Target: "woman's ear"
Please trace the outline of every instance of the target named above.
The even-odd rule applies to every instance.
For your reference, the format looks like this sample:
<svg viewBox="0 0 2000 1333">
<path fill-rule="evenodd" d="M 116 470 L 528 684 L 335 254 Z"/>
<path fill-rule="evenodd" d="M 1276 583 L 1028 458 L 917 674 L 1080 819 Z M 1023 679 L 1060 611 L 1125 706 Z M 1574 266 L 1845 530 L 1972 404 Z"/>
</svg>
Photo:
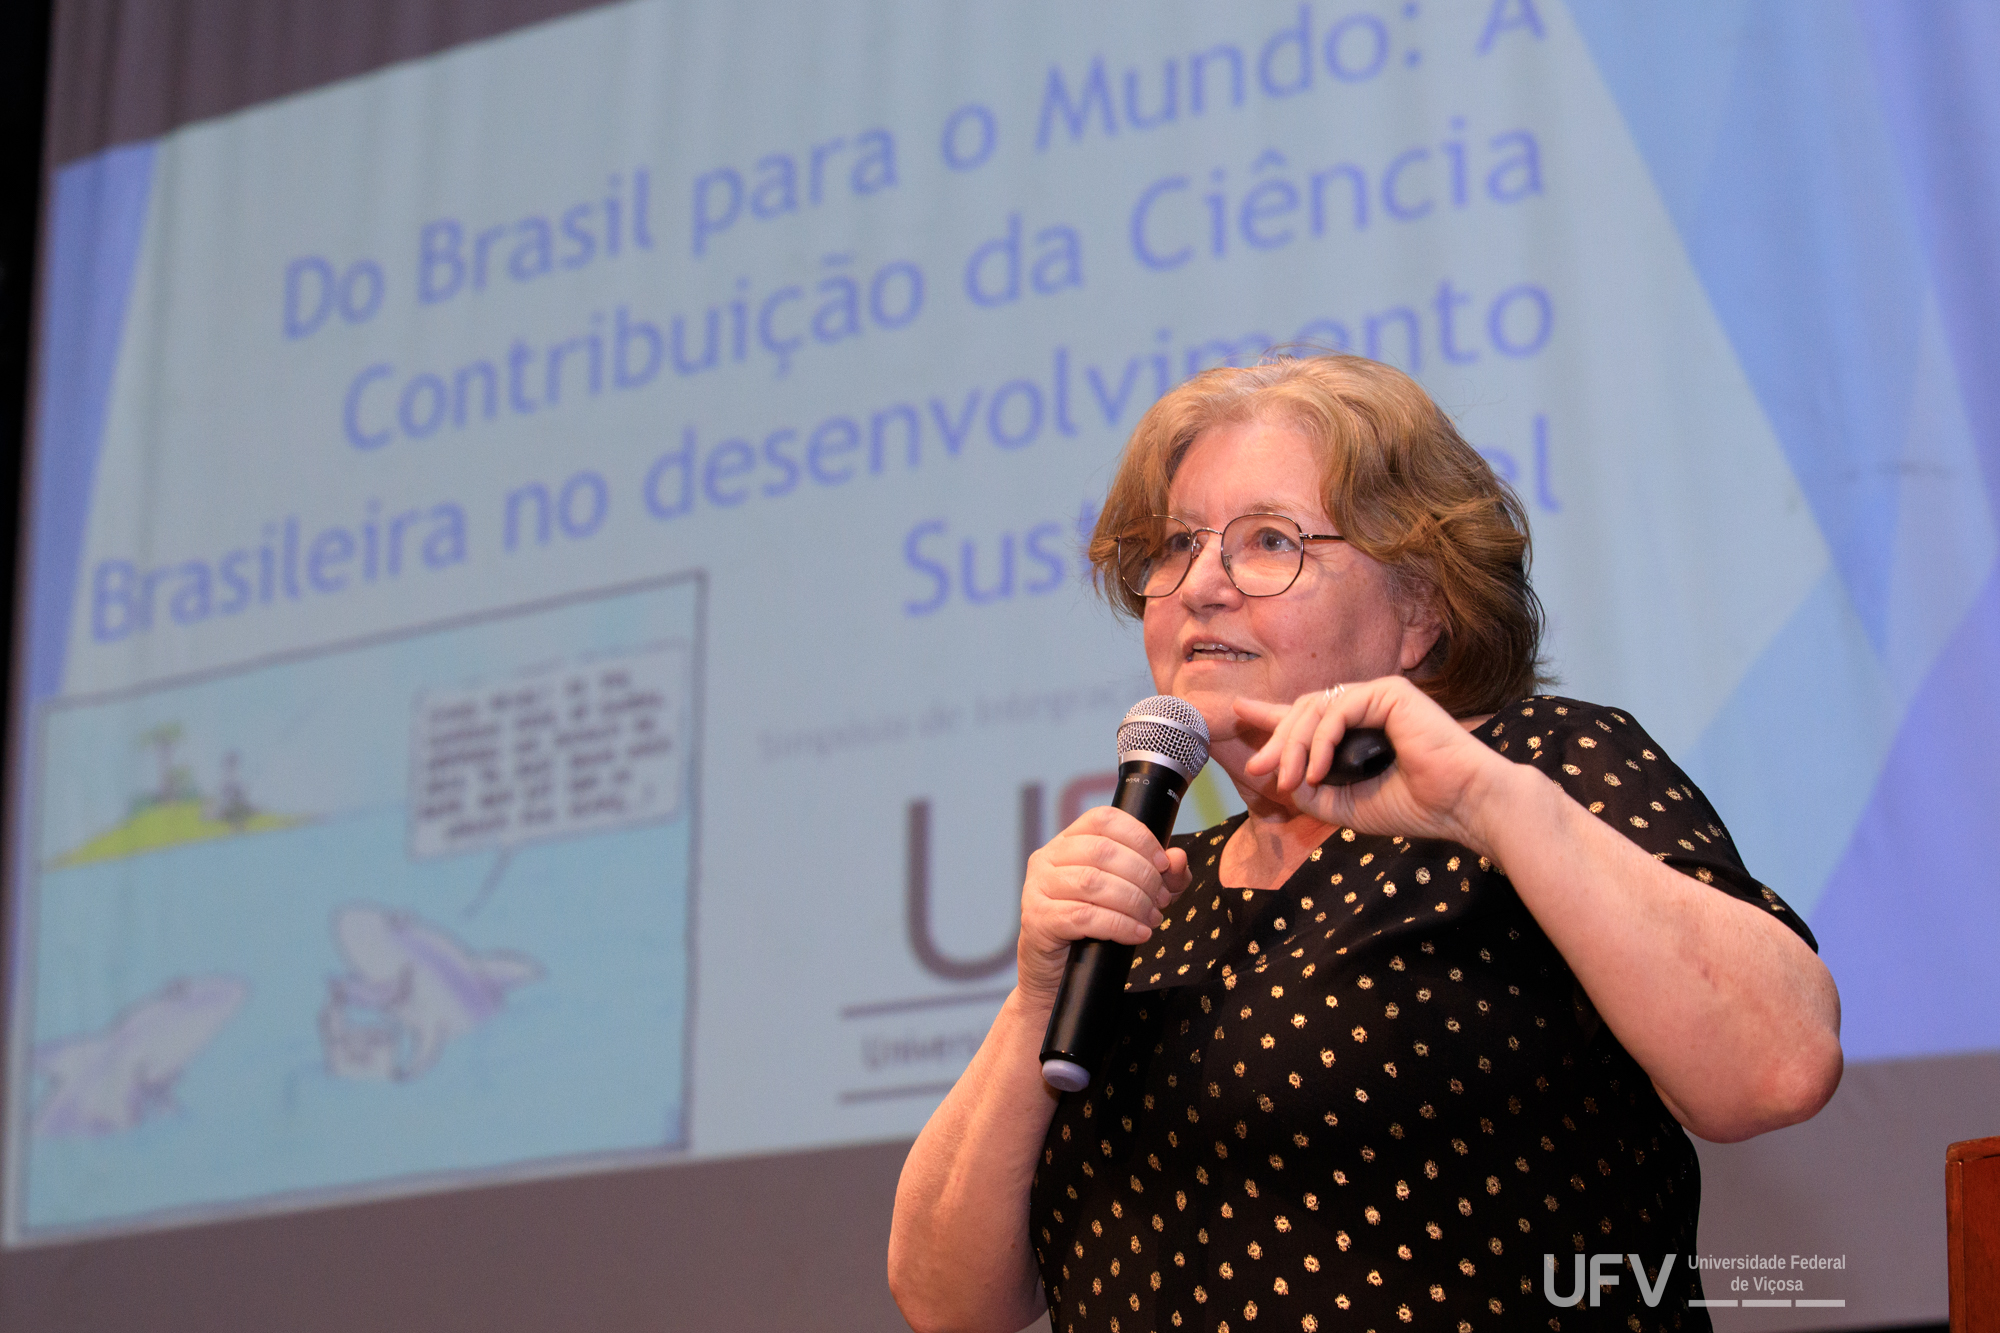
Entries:
<svg viewBox="0 0 2000 1333">
<path fill-rule="evenodd" d="M 1428 677 L 1441 667 L 1448 647 L 1443 621 L 1436 611 L 1428 592 L 1403 598 L 1401 611 L 1403 630 L 1398 666 L 1403 674 L 1417 678 Z"/>
</svg>

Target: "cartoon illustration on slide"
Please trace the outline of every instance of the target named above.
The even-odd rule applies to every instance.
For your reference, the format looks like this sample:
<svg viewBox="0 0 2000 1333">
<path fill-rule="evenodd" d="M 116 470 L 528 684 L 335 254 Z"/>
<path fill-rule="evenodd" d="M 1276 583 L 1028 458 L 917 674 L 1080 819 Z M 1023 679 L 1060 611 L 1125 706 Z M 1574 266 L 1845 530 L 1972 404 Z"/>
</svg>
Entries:
<svg viewBox="0 0 2000 1333">
<path fill-rule="evenodd" d="M 240 755 L 232 749 L 221 758 L 219 779 L 212 794 L 204 794 L 188 765 L 176 761 L 176 751 L 187 737 L 184 725 L 176 720 L 151 725 L 137 736 L 135 745 L 154 754 L 158 783 L 132 795 L 125 820 L 54 859 L 55 868 L 123 858 L 198 841 L 289 828 L 305 822 L 304 818 L 260 811 L 250 799 L 240 773 Z"/>
<path fill-rule="evenodd" d="M 33 1068 L 49 1085 L 34 1114 L 33 1133 L 48 1138 L 98 1137 L 132 1129 L 148 1117 L 174 1109 L 173 1089 L 181 1074 L 231 1020 L 249 993 L 249 985 L 234 976 L 217 975 L 177 979 L 121 1012 L 103 1031 L 43 1044 L 34 1054 Z"/>
<path fill-rule="evenodd" d="M 449 933 L 410 914 L 371 904 L 352 904 L 334 914 L 333 932 L 349 972 L 329 979 L 329 998 L 318 1016 L 327 1070 L 343 1078 L 405 1081 L 422 1075 L 436 1063 L 446 1043 L 469 1033 L 500 1011 L 509 990 L 544 977 L 542 966 L 522 953 L 504 950 L 475 953 Z"/>
<path fill-rule="evenodd" d="M 26 1077 L 6 1084 L 11 1172 L 0 1172 L 0 1239 L 113 1234 L 133 1224 L 218 1219 L 276 1207 L 545 1172 L 561 1161 L 658 1160 L 688 1147 L 688 1084 L 702 577 L 682 574 L 57 703 L 39 713 L 21 950 L 25 1004 L 11 1052 Z"/>
</svg>

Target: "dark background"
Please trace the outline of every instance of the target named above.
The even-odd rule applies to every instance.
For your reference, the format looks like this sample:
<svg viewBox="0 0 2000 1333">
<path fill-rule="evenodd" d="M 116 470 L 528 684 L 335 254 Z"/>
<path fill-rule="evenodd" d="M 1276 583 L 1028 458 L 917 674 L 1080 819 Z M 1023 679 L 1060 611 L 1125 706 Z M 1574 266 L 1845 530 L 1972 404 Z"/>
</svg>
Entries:
<svg viewBox="0 0 2000 1333">
<path fill-rule="evenodd" d="M 6 635 L 5 647 L 11 657 L 12 595 L 17 539 L 19 486 L 26 431 L 37 226 L 40 212 L 44 116 L 52 3 L 48 0 L 14 0 L 0 8 L 0 486 L 5 486 L 5 501 L 0 503 L 0 597 L 5 599 L 6 614 L 0 617 L 0 632 Z"/>
</svg>

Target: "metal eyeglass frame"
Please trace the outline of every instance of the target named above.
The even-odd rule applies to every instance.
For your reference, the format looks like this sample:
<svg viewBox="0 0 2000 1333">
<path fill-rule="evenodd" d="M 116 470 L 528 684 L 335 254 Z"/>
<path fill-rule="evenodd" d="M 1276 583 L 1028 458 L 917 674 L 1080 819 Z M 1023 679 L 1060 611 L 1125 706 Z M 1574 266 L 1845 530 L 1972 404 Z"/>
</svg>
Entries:
<svg viewBox="0 0 2000 1333">
<path fill-rule="evenodd" d="M 1172 595 L 1185 581 L 1202 550 L 1198 537 L 1204 533 L 1214 533 L 1220 544 L 1227 528 L 1246 518 L 1274 518 L 1283 520 L 1297 530 L 1301 542 L 1298 565 L 1283 587 L 1267 593 L 1252 593 L 1242 589 L 1236 581 L 1225 551 L 1219 551 L 1219 561 L 1229 582 L 1244 597 L 1268 597 L 1281 595 L 1292 587 L 1303 570 L 1305 548 L 1303 543 L 1316 540 L 1345 541 L 1343 534 L 1314 534 L 1305 532 L 1300 524 L 1286 515 L 1265 511 L 1253 511 L 1230 518 L 1221 529 L 1193 526 L 1170 514 L 1149 514 L 1149 519 L 1166 520 L 1179 524 L 1195 539 L 1180 575 L 1170 587 L 1158 593 L 1147 593 L 1133 588 L 1124 575 L 1122 553 L 1126 538 L 1117 538 L 1119 550 L 1120 582 L 1131 594 L 1147 600 Z"/>
</svg>

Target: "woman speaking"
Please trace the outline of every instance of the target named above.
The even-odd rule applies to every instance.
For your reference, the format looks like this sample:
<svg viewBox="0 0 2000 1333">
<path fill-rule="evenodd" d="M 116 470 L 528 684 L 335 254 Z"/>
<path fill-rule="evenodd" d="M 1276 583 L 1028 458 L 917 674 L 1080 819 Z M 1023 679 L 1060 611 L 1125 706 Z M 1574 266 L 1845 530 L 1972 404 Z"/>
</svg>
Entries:
<svg viewBox="0 0 2000 1333">
<path fill-rule="evenodd" d="M 1712 807 L 1633 719 L 1616 709 L 1537 694 L 1540 628 L 1522 506 L 1412 379 L 1360 357 L 1330 356 L 1206 372 L 1153 405 L 1128 444 L 1090 548 L 1102 589 L 1139 619 L 1155 685 L 1197 707 L 1248 812 L 1162 848 L 1136 819 L 1107 807 L 1088 812 L 1031 858 L 1022 899 L 1018 982 L 973 1061 L 920 1135 L 900 1178 L 889 1257 L 891 1289 L 915 1329 L 1016 1333 L 1047 1307 L 1055 1333 L 1291 1329 L 1706 1328 L 1694 1250 L 1700 1173 L 1687 1135 L 1734 1141 L 1811 1117 L 1839 1082 L 1838 997 L 1802 920 L 1746 871 Z M 1060 1095 L 1042 1081 L 1037 1056 L 1071 942 L 1086 937 L 1139 945 L 1115 1041 L 1085 1091 Z M 1382 777 L 1353 787 L 1325 784 L 1336 742 L 1352 727 L 1385 728 L 1397 761 Z"/>
</svg>

